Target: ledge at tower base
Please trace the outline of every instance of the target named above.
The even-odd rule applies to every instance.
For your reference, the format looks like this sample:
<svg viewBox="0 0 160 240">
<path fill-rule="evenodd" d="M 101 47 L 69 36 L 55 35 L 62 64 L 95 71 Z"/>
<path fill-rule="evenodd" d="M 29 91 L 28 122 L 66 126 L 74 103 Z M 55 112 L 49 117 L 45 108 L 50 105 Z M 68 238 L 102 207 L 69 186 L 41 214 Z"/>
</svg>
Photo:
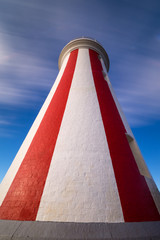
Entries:
<svg viewBox="0 0 160 240">
<path fill-rule="evenodd" d="M 160 239 L 160 194 L 139 150 L 137 143 L 121 109 L 110 82 L 107 73 L 109 69 L 109 58 L 102 46 L 97 41 L 87 38 L 80 38 L 72 41 L 65 46 L 59 57 L 59 66 L 60 70 L 56 80 L 38 115 L 0 186 L 0 239 L 6 240 L 11 239 L 24 240 L 28 239 L 37 240 L 68 239 L 72 240 L 87 239 L 134 240 L 132 239 L 147 240 Z"/>
<path fill-rule="evenodd" d="M 65 240 L 125 240 L 160 240 L 160 222 L 151 222 L 129 223 L 69 223 L 71 222 L 65 223 L 60 222 L 26 221 L 18 221 L 0 220 L 0 240 Z"/>
</svg>

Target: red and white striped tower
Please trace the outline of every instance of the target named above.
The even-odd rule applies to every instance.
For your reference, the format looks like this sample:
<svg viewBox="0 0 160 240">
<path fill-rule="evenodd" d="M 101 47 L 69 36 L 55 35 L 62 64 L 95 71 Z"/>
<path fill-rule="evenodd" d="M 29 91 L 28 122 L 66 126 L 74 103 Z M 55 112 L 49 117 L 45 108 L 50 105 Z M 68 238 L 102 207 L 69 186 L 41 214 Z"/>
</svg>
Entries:
<svg viewBox="0 0 160 240">
<path fill-rule="evenodd" d="M 0 187 L 0 219 L 12 220 L 35 221 L 74 222 L 84 223 L 88 222 L 101 223 L 137 222 L 148 221 L 160 221 L 160 208 L 159 193 L 142 157 L 134 137 L 124 116 L 114 93 L 107 75 L 109 68 L 109 60 L 107 54 L 101 45 L 97 41 L 87 38 L 79 38 L 68 43 L 61 52 L 59 60 L 59 65 L 60 71 L 56 80 L 48 96 L 14 160 L 3 181 Z"/>
</svg>

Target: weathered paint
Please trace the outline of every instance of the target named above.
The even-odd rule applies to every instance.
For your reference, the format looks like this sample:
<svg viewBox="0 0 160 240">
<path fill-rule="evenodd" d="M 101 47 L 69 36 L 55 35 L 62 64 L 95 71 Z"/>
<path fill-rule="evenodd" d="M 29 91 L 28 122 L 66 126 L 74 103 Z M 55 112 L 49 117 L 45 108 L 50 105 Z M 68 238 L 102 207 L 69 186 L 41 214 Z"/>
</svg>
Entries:
<svg viewBox="0 0 160 240">
<path fill-rule="evenodd" d="M 88 49 L 80 49 L 78 55 L 76 67 L 68 99 L 66 108 L 62 122 L 46 183 L 37 217 L 37 220 L 53 221 L 84 222 L 123 222 L 124 220 L 112 165 L 111 160 L 100 111 L 92 74 Z"/>
<path fill-rule="evenodd" d="M 19 150 L 10 167 L 3 180 L 0 185 L 0 205 L 1 205 L 9 189 L 21 164 L 32 141 L 35 134 L 38 129 L 40 124 L 47 109 L 54 94 L 61 79 L 63 73 L 66 67 L 70 53 L 65 59 L 58 75 L 56 80 L 41 109 L 35 120 L 26 137 Z"/>
<path fill-rule="evenodd" d="M 91 65 L 97 94 L 102 116 L 105 131 L 112 161 L 113 166 L 117 184 L 121 202 L 123 212 L 125 221 L 131 222 L 144 221 L 153 221 L 160 220 L 160 217 L 147 184 L 144 177 L 140 173 L 130 148 L 128 141 L 126 137 L 126 132 L 125 128 L 114 101 L 107 83 L 103 76 L 101 63 L 96 52 L 90 49 L 90 52 Z"/>
<path fill-rule="evenodd" d="M 73 76 L 77 55 L 78 50 L 74 50 L 71 54 L 64 72 L 60 82 L 51 101 L 36 133 L 24 158 L 14 179 L 2 204 L 0 208 L 0 218 L 3 219 L 28 220 L 35 220 L 43 190 L 50 164 L 56 142 L 65 108 Z"/>
<path fill-rule="evenodd" d="M 72 51 L 64 57 L 62 66 L 58 77 L 33 125 L 13 162 L 0 187 L 0 219 L 6 219 L 29 220 L 68 222 L 94 222 L 155 221 L 160 219 L 158 211 L 159 207 L 159 196 L 152 179 L 146 176 L 150 176 L 144 164 L 138 156 L 138 162 L 135 158 L 134 150 L 128 141 L 126 136 L 126 132 L 131 136 L 131 140 L 135 140 L 114 93 L 106 73 L 102 73 L 102 67 L 96 52 L 88 49 L 88 44 L 87 47 Z M 97 43 L 94 40 L 94 51 Z"/>
</svg>

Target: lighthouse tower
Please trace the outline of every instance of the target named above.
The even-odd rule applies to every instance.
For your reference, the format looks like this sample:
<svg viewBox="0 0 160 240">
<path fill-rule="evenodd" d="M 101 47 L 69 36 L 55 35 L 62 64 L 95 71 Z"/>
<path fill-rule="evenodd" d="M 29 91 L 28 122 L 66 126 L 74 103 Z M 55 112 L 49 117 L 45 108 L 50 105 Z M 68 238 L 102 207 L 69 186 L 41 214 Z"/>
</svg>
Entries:
<svg viewBox="0 0 160 240">
<path fill-rule="evenodd" d="M 23 221 L 46 222 L 79 224 L 85 228 L 89 224 L 118 224 L 147 222 L 153 226 L 160 222 L 160 200 L 159 193 L 140 152 L 135 139 L 122 111 L 113 90 L 107 74 L 109 67 L 109 58 L 103 47 L 95 40 L 88 38 L 78 38 L 68 43 L 61 52 L 59 59 L 59 74 L 50 92 L 30 130 L 17 154 L 0 187 L 0 218 L 3 223 L 12 220 Z"/>
</svg>

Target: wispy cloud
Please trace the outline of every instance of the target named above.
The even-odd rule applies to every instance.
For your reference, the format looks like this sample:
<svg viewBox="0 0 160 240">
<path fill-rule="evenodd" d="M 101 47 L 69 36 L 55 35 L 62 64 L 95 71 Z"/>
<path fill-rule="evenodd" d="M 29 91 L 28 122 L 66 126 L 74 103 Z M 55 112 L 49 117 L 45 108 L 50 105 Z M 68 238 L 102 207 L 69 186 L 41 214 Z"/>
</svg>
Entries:
<svg viewBox="0 0 160 240">
<path fill-rule="evenodd" d="M 0 118 L 0 125 L 10 125 L 11 123 L 10 122 L 6 120 L 1 120 Z"/>
<path fill-rule="evenodd" d="M 119 65 L 120 69 L 121 67 L 119 79 L 120 83 L 116 84 L 118 85 L 115 90 L 123 108 L 123 109 L 127 116 L 129 121 L 133 125 L 131 126 L 138 125 L 148 124 L 151 120 L 160 118 L 160 83 L 159 79 L 160 73 L 160 60 L 150 57 L 146 57 L 136 54 L 132 60 L 129 56 L 122 64 Z"/>
<path fill-rule="evenodd" d="M 0 44 L 0 104 L 9 104 L 13 105 L 25 104 L 29 98 L 31 100 L 41 97 L 36 93 L 39 90 L 48 90 L 51 85 L 52 85 L 54 77 L 57 73 L 58 69 L 54 69 L 54 63 L 51 64 L 49 60 L 43 60 L 43 58 L 38 57 L 29 52 L 25 51 L 21 51 L 17 49 L 12 48 L 9 43 L 8 38 L 12 39 L 12 37 L 1 33 L 0 36 L 1 41 Z M 23 40 L 19 37 L 13 38 L 13 39 L 22 44 Z"/>
<path fill-rule="evenodd" d="M 59 54 L 63 46 L 71 39 L 78 36 L 90 36 L 100 41 L 109 54 L 111 65 L 109 76 L 124 111 L 127 115 L 129 122 L 133 125 L 139 125 L 148 124 L 152 118 L 160 118 L 160 86 L 158 77 L 160 74 L 160 51 L 159 42 L 160 30 L 156 21 L 159 16 L 159 1 L 143 1 L 136 3 L 132 1 L 123 0 L 121 5 L 118 0 L 114 0 L 114 2 L 100 0 L 98 5 L 96 0 L 82 1 L 47 1 L 1 0 L 0 31 L 0 104 L 7 106 L 16 106 L 29 105 L 29 102 L 37 102 L 41 97 L 41 93 L 44 91 L 48 92 L 56 77 L 58 72 L 58 68 L 57 63 Z"/>
</svg>

